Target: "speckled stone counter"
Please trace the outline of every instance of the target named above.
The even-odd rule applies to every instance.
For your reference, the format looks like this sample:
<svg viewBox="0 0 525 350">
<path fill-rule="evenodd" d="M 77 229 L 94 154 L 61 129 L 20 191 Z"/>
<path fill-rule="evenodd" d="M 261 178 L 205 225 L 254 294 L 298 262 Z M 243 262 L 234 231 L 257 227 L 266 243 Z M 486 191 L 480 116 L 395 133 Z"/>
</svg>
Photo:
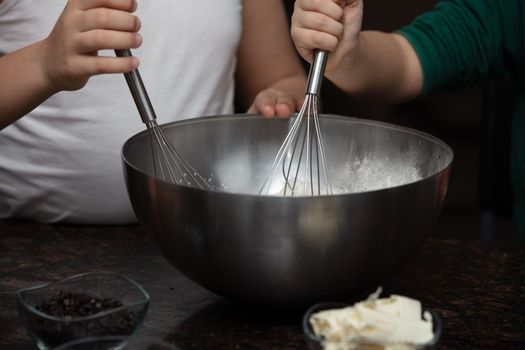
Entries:
<svg viewBox="0 0 525 350">
<path fill-rule="evenodd" d="M 5 221 L 0 223 L 0 349 L 34 349 L 30 339 L 18 322 L 15 304 L 15 290 L 84 272 L 105 270 L 119 272 L 132 278 L 144 286 L 151 296 L 151 306 L 140 334 L 160 339 L 176 345 L 181 349 L 305 349 L 300 321 L 305 309 L 283 310 L 258 309 L 230 302 L 205 290 L 183 276 L 162 257 L 155 244 L 138 226 L 116 227 L 96 227 L 64 226 Z M 396 293 L 420 299 L 424 305 L 438 311 L 443 319 L 444 327 L 440 349 L 525 349 L 525 246 L 508 243 L 429 239 L 406 264 L 383 283 L 385 294 Z"/>
</svg>

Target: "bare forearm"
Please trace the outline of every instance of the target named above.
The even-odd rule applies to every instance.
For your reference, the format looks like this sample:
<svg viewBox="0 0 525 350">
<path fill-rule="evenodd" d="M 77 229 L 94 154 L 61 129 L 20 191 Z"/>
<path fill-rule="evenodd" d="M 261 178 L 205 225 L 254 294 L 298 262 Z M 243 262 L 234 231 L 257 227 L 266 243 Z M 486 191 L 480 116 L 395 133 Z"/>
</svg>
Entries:
<svg viewBox="0 0 525 350">
<path fill-rule="evenodd" d="M 238 78 L 238 94 L 240 97 L 242 102 L 245 106 L 249 106 L 260 92 L 266 89 L 279 89 L 293 94 L 296 98 L 300 99 L 304 93 L 304 90 L 306 82 L 306 77 L 300 65 L 298 65 L 298 69 L 266 71 L 268 75 L 264 76 L 264 68 L 251 76 L 247 74 Z M 286 62 L 283 62 L 283 66 L 285 66 Z"/>
<path fill-rule="evenodd" d="M 22 117 L 55 93 L 64 90 L 77 90 L 83 87 L 92 75 L 129 72 L 139 66 L 136 57 L 109 57 L 95 55 L 101 49 L 117 49 L 136 48 L 141 45 L 142 39 L 138 32 L 141 22 L 132 13 L 136 10 L 137 4 L 135 0 L 99 0 L 95 1 L 69 0 L 47 38 L 0 58 L 0 129 Z"/>
<path fill-rule="evenodd" d="M 421 95 L 423 83 L 421 68 L 417 55 L 406 39 L 397 34 L 369 31 L 363 31 L 360 35 L 356 53 L 350 58 L 344 58 L 333 71 L 327 71 L 326 76 L 342 89 L 353 96 L 390 103 L 398 103 L 407 101 Z"/>
<path fill-rule="evenodd" d="M 284 8 L 280 0 L 272 0 L 260 1 L 244 0 L 243 25 L 244 29 L 238 52 L 237 81 L 238 85 L 238 92 L 243 102 L 248 106 L 260 91 L 270 88 L 281 88 L 293 94 L 302 95 L 304 91 L 305 75 L 290 38 L 288 25 Z"/>
<path fill-rule="evenodd" d="M 2 129 L 23 116 L 28 113 L 52 95 L 57 92 L 46 78 L 40 64 L 42 60 L 40 56 L 42 51 L 41 48 L 42 42 L 38 42 L 10 54 L 0 57 L 0 99 L 0 129 Z"/>
</svg>

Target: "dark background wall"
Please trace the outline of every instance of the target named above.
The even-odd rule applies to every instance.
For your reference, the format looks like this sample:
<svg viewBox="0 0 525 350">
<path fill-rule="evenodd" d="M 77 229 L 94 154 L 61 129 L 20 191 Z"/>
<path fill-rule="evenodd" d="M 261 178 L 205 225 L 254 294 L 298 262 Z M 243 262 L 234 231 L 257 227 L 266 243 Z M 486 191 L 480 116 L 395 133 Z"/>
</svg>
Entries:
<svg viewBox="0 0 525 350">
<path fill-rule="evenodd" d="M 511 106 L 511 90 L 505 82 L 488 82 L 457 91 L 441 93 L 398 106 L 388 106 L 357 101 L 344 94 L 329 82 L 325 80 L 322 90 L 323 112 L 385 121 L 414 128 L 428 132 L 440 138 L 451 146 L 455 153 L 449 190 L 443 211 L 434 234 L 441 237 L 456 237 L 498 239 L 509 239 L 511 235 L 511 207 L 512 199 L 509 175 L 509 138 Z M 365 0 L 363 28 L 368 29 L 391 31 L 409 23 L 419 14 L 427 10 L 431 10 L 437 1 L 399 0 L 395 1 Z M 283 0 L 290 16 L 293 9 L 294 0 Z"/>
</svg>

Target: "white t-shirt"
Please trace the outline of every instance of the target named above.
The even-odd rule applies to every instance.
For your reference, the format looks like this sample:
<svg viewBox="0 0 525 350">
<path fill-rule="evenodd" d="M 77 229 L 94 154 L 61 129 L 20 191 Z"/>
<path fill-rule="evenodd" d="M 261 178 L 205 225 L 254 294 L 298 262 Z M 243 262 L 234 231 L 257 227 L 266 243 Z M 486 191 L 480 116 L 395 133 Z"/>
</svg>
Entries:
<svg viewBox="0 0 525 350">
<path fill-rule="evenodd" d="M 71 92 L 61 92 L 53 96 L 29 114 L 0 132 L 0 218 L 28 218 L 45 222 L 66 222 L 104 224 L 130 223 L 136 220 L 129 201 L 124 183 L 121 160 L 121 147 L 129 137 L 145 129 L 122 74 L 93 76 L 82 90 Z M 139 0 L 137 13 L 142 23 L 141 33 L 144 39 L 142 47 L 132 52 L 141 59 L 140 71 L 160 124 L 186 118 L 207 115 L 229 114 L 233 111 L 235 56 L 241 33 L 242 0 L 220 0 L 206 1 L 184 0 Z M 4 0 L 0 5 L 0 55 L 5 54 L 42 39 L 49 34 L 66 3 L 66 0 Z M 99 54 L 114 55 L 113 50 Z"/>
</svg>

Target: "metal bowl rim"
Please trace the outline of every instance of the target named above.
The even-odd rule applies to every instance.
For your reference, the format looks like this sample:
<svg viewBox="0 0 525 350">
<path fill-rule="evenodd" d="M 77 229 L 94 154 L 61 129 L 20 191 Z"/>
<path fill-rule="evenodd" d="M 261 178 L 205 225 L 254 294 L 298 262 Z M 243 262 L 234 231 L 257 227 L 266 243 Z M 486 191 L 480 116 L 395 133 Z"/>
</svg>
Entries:
<svg viewBox="0 0 525 350">
<path fill-rule="evenodd" d="M 216 195 L 264 198 L 287 200 L 291 199 L 298 200 L 310 200 L 322 198 L 337 198 L 388 191 L 414 185 L 431 178 L 449 169 L 453 163 L 454 155 L 453 149 L 443 141 L 436 137 L 428 133 L 409 127 L 396 125 L 391 123 L 354 117 L 329 114 L 318 114 L 322 118 L 328 118 L 340 120 L 350 120 L 355 124 L 359 124 L 375 126 L 380 126 L 384 128 L 422 137 L 441 146 L 451 155 L 447 165 L 441 169 L 417 181 L 390 187 L 358 192 L 332 194 L 330 195 L 308 196 L 283 197 L 272 195 L 265 195 L 216 191 L 210 191 L 203 189 L 195 188 L 168 182 L 155 178 L 153 179 L 168 186 L 178 187 L 188 191 L 204 192 Z M 205 116 L 185 119 L 158 125 L 163 129 L 167 129 L 184 125 L 188 125 L 206 122 L 210 120 L 223 119 L 221 120 L 248 118 L 257 119 L 271 119 L 257 114 L 229 114 Z M 126 166 L 149 178 L 153 178 L 132 164 L 125 156 L 126 151 L 135 141 L 148 135 L 148 130 L 146 129 L 130 137 L 123 145 L 121 151 L 121 159 Z"/>
</svg>

